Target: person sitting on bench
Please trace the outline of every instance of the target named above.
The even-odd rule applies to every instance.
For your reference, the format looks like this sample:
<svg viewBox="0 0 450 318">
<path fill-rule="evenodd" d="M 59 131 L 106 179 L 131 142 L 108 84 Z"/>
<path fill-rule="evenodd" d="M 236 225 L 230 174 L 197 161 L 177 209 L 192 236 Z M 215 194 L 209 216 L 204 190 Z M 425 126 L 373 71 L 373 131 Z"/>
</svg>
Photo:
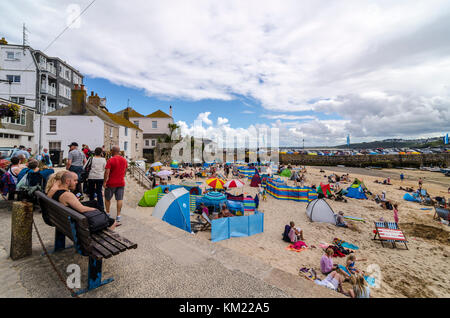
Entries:
<svg viewBox="0 0 450 318">
<path fill-rule="evenodd" d="M 94 207 L 87 206 L 81 203 L 78 199 L 71 191 L 75 190 L 78 182 L 78 176 L 75 172 L 67 171 L 61 176 L 60 187 L 58 188 L 53 188 L 48 192 L 47 196 L 60 203 L 71 208 L 79 213 L 83 213 L 91 211 L 98 210 Z M 113 218 L 109 218 L 109 224 L 108 228 L 112 230 L 116 227 L 116 223 Z"/>
</svg>

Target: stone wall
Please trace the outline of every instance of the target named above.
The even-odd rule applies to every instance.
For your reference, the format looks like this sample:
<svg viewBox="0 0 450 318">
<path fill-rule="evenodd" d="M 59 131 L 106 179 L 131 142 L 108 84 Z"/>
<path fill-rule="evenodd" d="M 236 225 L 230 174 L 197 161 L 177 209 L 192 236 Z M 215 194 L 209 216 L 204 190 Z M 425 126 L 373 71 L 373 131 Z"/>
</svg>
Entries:
<svg viewBox="0 0 450 318">
<path fill-rule="evenodd" d="M 287 154 L 280 154 L 280 163 L 284 164 L 303 165 L 326 166 L 330 166 L 343 165 L 351 167 L 366 167 L 370 166 L 387 168 L 400 167 L 440 166 L 450 167 L 450 153 L 443 153 L 441 154 L 404 155 L 365 155 L 343 156 L 319 156 Z"/>
</svg>

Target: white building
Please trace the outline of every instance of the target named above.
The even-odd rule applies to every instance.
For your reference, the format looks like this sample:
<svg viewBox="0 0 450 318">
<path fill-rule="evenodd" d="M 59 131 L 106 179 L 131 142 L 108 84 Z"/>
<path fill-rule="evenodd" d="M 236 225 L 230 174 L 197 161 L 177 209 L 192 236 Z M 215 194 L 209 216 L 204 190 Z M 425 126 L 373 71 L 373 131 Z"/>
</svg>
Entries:
<svg viewBox="0 0 450 318">
<path fill-rule="evenodd" d="M 109 113 L 104 104 L 105 100 L 92 93 L 87 102 L 86 93 L 82 84 L 80 88 L 76 85 L 72 92 L 72 105 L 49 113 L 43 116 L 43 147 L 48 148 L 52 153 L 52 150 L 63 150 L 62 158 L 66 158 L 68 154 L 69 144 L 73 142 L 77 142 L 81 148 L 81 144 L 87 144 L 92 151 L 97 147 L 104 147 L 107 152 L 114 146 L 117 145 L 125 152 L 125 156 L 131 160 L 135 160 L 142 159 L 142 147 L 143 139 L 141 130 L 130 122 L 120 116 Z"/>
<path fill-rule="evenodd" d="M 166 138 L 170 136 L 170 130 L 168 125 L 174 123 L 172 115 L 172 106 L 170 106 L 170 115 L 160 110 L 158 110 L 146 116 L 139 113 L 129 106 L 121 111 L 114 113 L 128 119 L 131 122 L 143 131 L 143 155 L 148 154 L 153 155 L 154 149 L 158 142 L 165 142 Z"/>
<path fill-rule="evenodd" d="M 6 99 L 19 104 L 27 106 L 35 110 L 36 114 L 34 124 L 34 136 L 32 136 L 33 149 L 37 150 L 38 146 L 41 142 L 42 132 L 40 128 L 41 122 L 40 113 L 45 114 L 71 105 L 71 91 L 75 84 L 83 84 L 83 77 L 81 73 L 67 63 L 56 57 L 50 57 L 43 53 L 28 46 L 9 44 L 3 37 L 0 41 L 0 80 L 0 98 Z"/>
</svg>

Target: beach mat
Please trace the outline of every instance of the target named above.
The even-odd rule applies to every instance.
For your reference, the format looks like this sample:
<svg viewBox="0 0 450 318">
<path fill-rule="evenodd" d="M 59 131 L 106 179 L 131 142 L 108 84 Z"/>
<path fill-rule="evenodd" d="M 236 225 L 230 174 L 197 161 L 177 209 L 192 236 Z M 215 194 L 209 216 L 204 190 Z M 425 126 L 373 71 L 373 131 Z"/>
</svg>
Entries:
<svg viewBox="0 0 450 318">
<path fill-rule="evenodd" d="M 432 208 L 421 208 L 421 210 L 432 210 Z"/>
</svg>

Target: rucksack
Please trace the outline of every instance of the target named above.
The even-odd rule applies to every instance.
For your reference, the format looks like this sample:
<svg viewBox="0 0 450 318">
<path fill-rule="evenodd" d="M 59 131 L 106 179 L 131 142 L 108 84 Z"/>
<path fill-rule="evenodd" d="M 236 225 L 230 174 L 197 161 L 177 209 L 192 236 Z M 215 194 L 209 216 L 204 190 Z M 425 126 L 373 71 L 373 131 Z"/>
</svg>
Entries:
<svg viewBox="0 0 450 318">
<path fill-rule="evenodd" d="M 288 235 L 289 235 L 289 233 L 291 229 L 290 225 L 285 225 L 285 229 L 283 235 L 282 233 L 282 237 L 283 241 L 290 243 L 291 243 L 291 241 Z"/>
</svg>

